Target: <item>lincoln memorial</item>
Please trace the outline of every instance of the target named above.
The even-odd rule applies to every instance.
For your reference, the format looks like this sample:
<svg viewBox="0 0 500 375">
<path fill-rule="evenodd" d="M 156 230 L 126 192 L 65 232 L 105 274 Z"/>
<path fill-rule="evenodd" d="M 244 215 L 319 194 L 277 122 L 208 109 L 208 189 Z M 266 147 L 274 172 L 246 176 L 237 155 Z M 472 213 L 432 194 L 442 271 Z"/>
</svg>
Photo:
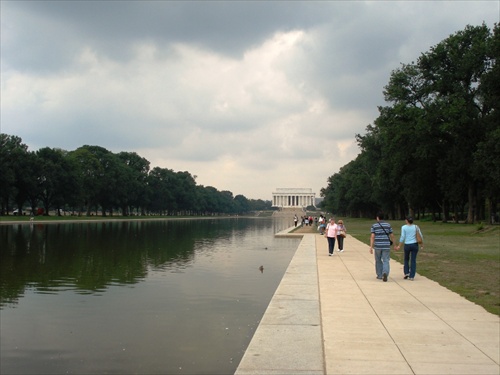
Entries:
<svg viewBox="0 0 500 375">
<path fill-rule="evenodd" d="M 275 207 L 285 208 L 292 207 L 300 207 L 315 206 L 315 193 L 312 192 L 312 188 L 277 188 L 275 192 L 272 193 L 272 206 Z"/>
</svg>

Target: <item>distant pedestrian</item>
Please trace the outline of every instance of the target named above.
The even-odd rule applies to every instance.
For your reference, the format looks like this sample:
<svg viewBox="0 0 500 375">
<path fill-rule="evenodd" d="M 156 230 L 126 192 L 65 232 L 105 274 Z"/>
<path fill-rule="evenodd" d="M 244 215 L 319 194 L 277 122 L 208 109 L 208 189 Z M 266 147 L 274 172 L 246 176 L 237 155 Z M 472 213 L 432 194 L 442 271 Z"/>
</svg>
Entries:
<svg viewBox="0 0 500 375">
<path fill-rule="evenodd" d="M 294 218 L 294 226 L 297 227 L 298 219 L 297 215 L 295 213 Z"/>
<path fill-rule="evenodd" d="M 370 247 L 370 252 L 372 255 L 375 251 L 375 267 L 377 279 L 381 279 L 386 282 L 390 272 L 390 248 L 394 241 L 393 229 L 389 223 L 382 221 L 384 216 L 382 212 L 378 212 L 376 217 L 377 223 L 373 224 L 371 228 Z"/>
<path fill-rule="evenodd" d="M 319 222 L 318 230 L 319 230 L 321 235 L 323 235 L 325 231 L 326 223 L 326 218 L 321 214 L 318 222 Z"/>
<path fill-rule="evenodd" d="M 326 227 L 326 232 L 325 236 L 328 240 L 329 256 L 332 256 L 334 253 L 335 242 L 337 231 L 337 226 L 335 223 L 335 219 L 332 217 Z"/>
<path fill-rule="evenodd" d="M 343 247 L 344 241 L 345 236 L 346 238 L 346 228 L 343 222 L 343 220 L 338 220 L 337 225 L 337 236 L 336 234 L 338 250 L 339 252 L 343 252 L 344 251 Z"/>
<path fill-rule="evenodd" d="M 404 244 L 404 279 L 408 279 L 413 281 L 416 273 L 416 260 L 419 249 L 419 245 L 417 236 L 417 232 L 423 242 L 423 235 L 418 226 L 413 224 L 413 218 L 408 216 L 405 220 L 406 224 L 402 226 L 400 240 L 398 246 L 395 246 L 395 250 L 399 250 L 401 245 Z M 422 242 L 421 248 L 424 247 Z"/>
</svg>

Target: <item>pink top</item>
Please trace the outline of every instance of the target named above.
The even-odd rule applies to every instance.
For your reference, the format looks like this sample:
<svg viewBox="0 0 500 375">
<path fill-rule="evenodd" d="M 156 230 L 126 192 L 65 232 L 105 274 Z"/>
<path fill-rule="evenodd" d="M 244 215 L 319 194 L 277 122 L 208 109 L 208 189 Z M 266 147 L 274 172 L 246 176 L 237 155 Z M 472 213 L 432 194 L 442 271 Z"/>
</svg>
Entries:
<svg viewBox="0 0 500 375">
<path fill-rule="evenodd" d="M 336 237 L 337 233 L 337 224 L 334 224 L 328 223 L 327 228 L 326 226 L 327 237 Z"/>
</svg>

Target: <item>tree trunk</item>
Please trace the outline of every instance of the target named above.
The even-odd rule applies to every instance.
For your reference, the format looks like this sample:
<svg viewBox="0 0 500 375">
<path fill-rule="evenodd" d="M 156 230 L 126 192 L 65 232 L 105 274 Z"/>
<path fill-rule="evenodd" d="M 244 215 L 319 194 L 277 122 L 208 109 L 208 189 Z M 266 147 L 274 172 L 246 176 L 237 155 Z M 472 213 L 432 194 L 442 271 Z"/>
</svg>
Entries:
<svg viewBox="0 0 500 375">
<path fill-rule="evenodd" d="M 408 208 L 409 216 L 413 217 L 415 216 L 415 212 L 413 208 L 412 208 L 410 203 L 408 203 Z"/>
<path fill-rule="evenodd" d="M 469 182 L 468 191 L 468 212 L 466 222 L 468 224 L 472 224 L 474 223 L 475 215 L 475 201 L 474 186 L 472 182 Z"/>
<path fill-rule="evenodd" d="M 449 218 L 448 211 L 449 211 L 449 207 L 447 201 L 445 200 L 443 200 L 442 209 L 442 213 L 443 217 L 442 218 L 442 222 L 444 223 L 448 222 Z"/>
</svg>

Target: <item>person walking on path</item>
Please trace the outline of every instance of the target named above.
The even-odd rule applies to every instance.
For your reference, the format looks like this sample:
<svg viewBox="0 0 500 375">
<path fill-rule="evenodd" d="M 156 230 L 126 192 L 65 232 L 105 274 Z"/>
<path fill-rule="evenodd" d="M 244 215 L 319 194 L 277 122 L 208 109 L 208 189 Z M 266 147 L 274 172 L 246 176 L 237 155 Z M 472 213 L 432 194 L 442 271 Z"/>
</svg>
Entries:
<svg viewBox="0 0 500 375">
<path fill-rule="evenodd" d="M 408 216 L 405 220 L 406 224 L 401 227 L 401 234 L 400 238 L 399 243 L 395 248 L 396 251 L 400 250 L 401 244 L 404 244 L 404 279 L 408 279 L 413 281 L 416 273 L 416 260 L 419 249 L 419 245 L 417 235 L 417 231 L 423 242 L 423 236 L 421 231 L 418 226 L 413 224 L 413 218 Z M 422 243 L 421 248 L 424 247 Z"/>
<path fill-rule="evenodd" d="M 339 253 L 344 251 L 343 247 L 344 241 L 344 239 L 346 235 L 346 228 L 343 223 L 343 220 L 338 220 L 337 225 L 337 243 Z"/>
<path fill-rule="evenodd" d="M 326 224 L 326 218 L 321 214 L 318 223 L 319 221 L 319 226 L 318 228 L 320 232 L 321 235 L 324 235 Z"/>
<path fill-rule="evenodd" d="M 370 247 L 370 252 L 371 254 L 375 253 L 375 267 L 377 279 L 381 279 L 386 282 L 390 272 L 390 247 L 394 242 L 394 237 L 392 228 L 390 224 L 383 221 L 383 213 L 379 212 L 376 217 L 377 223 L 373 224 L 371 228 Z"/>
<path fill-rule="evenodd" d="M 337 231 L 337 226 L 335 223 L 335 219 L 332 217 L 326 227 L 326 232 L 325 236 L 327 237 L 328 243 L 329 252 L 329 256 L 332 256 L 334 253 L 335 242 Z"/>
</svg>

